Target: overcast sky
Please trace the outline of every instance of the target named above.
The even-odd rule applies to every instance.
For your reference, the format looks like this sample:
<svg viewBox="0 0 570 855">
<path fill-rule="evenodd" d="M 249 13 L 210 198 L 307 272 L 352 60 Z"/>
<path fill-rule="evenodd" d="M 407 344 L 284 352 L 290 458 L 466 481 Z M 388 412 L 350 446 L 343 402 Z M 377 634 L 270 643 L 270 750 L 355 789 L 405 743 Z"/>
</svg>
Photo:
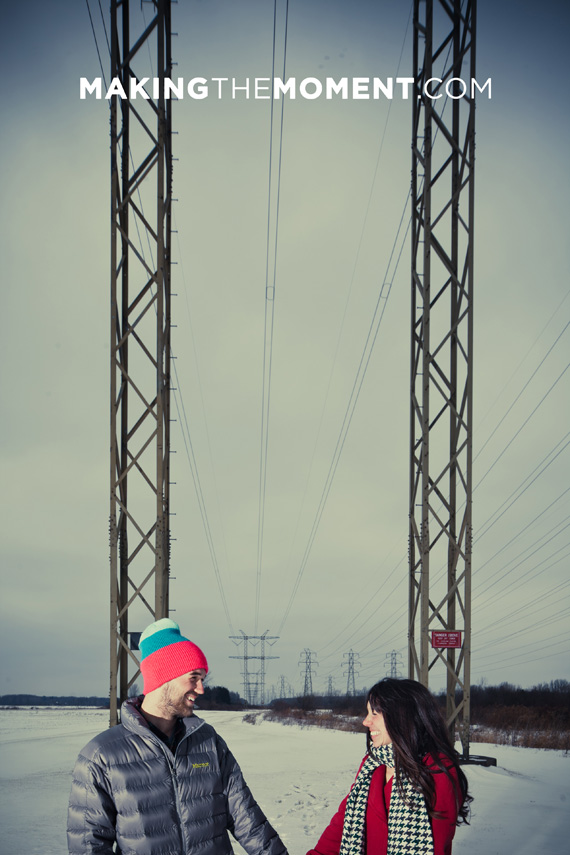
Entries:
<svg viewBox="0 0 570 855">
<path fill-rule="evenodd" d="M 173 429 L 172 615 L 209 658 L 213 682 L 241 690 L 239 651 L 229 635 L 279 635 L 266 668 L 268 690 L 284 676 L 296 692 L 302 688 L 302 650 L 315 652 L 313 689 L 323 691 L 331 674 L 337 690 L 346 690 L 347 653 L 358 654 L 357 686 L 369 686 L 383 675 L 392 650 L 406 671 L 410 289 L 410 247 L 406 241 L 396 271 L 388 267 L 410 184 L 411 101 L 288 100 L 284 113 L 265 518 L 259 613 L 255 615 L 268 198 L 270 101 L 223 97 L 174 104 L 175 149 L 174 332 L 178 388 L 172 408 L 186 413 L 230 620 L 226 616 L 214 574 L 179 418 Z M 106 100 L 79 99 L 79 78 L 101 75 L 86 2 L 11 3 L 2 28 L 1 227 L 2 289 L 2 658 L 0 692 L 107 695 L 109 667 L 109 118 Z M 479 0 L 477 79 L 492 77 L 492 99 L 478 98 L 475 247 L 475 420 L 472 682 L 531 684 L 569 676 L 568 533 L 569 316 L 568 107 L 566 58 L 567 4 Z M 287 77 L 411 77 L 410 5 L 399 0 L 289 0 Z M 175 77 L 270 77 L 274 5 L 269 0 L 182 0 L 173 7 Z M 320 524 L 307 560 L 303 561 L 381 286 L 389 270 L 393 281 L 371 359 Z M 98 3 L 89 0 L 105 71 L 109 76 L 109 61 Z M 282 56 L 284 1 L 278 0 L 277 44 Z"/>
</svg>

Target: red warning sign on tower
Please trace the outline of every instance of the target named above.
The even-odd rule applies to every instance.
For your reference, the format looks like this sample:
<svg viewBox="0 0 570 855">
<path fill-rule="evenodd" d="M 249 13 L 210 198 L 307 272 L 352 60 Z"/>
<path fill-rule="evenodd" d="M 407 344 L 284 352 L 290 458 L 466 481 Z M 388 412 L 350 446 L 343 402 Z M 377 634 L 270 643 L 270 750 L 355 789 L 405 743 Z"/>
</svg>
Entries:
<svg viewBox="0 0 570 855">
<path fill-rule="evenodd" d="M 462 644 L 462 631 L 432 631 L 431 636 L 431 644 L 432 648 L 461 648 Z"/>
</svg>

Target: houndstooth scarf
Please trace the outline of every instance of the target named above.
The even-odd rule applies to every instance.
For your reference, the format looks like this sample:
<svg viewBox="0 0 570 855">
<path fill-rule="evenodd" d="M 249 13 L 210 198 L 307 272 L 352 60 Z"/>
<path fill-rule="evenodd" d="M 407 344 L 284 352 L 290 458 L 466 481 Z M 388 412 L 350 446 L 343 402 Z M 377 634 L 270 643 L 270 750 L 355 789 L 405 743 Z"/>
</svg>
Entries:
<svg viewBox="0 0 570 855">
<path fill-rule="evenodd" d="M 391 794 L 388 815 L 388 838 L 387 855 L 433 855 L 433 837 L 424 797 L 416 791 L 406 777 L 400 776 L 403 795 L 394 780 Z M 372 747 L 358 774 L 347 800 L 339 855 L 364 855 L 366 850 L 365 841 L 365 822 L 367 803 L 372 775 L 378 766 L 383 765 L 394 767 L 393 745 Z"/>
</svg>

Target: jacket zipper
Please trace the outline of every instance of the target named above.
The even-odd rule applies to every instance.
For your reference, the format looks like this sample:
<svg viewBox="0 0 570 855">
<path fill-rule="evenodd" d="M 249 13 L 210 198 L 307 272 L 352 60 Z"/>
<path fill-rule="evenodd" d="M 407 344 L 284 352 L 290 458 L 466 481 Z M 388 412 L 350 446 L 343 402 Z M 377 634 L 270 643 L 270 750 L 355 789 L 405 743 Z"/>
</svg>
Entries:
<svg viewBox="0 0 570 855">
<path fill-rule="evenodd" d="M 176 769 L 176 759 L 179 749 L 183 742 L 189 738 L 190 733 L 186 732 L 183 737 L 179 741 L 174 754 L 174 766 L 171 762 L 167 754 L 166 756 L 171 768 L 171 773 L 173 778 L 175 791 L 177 812 L 178 811 L 180 830 L 184 848 L 184 855 L 189 851 L 189 841 L 187 840 L 186 831 L 184 824 L 182 821 L 181 804 L 178 788 L 178 781 Z M 201 726 L 201 724 L 190 732 L 193 733 Z M 165 751 L 166 755 L 166 749 L 162 746 Z"/>
<path fill-rule="evenodd" d="M 182 853 L 185 855 L 189 852 L 189 847 L 184 824 L 182 818 L 182 807 L 179 793 L 177 772 L 176 769 L 176 755 L 181 744 L 191 735 L 187 732 L 178 743 L 174 757 L 174 764 L 171 759 L 172 753 L 166 748 L 160 740 L 157 740 L 164 754 L 170 769 L 174 789 L 177 813 L 178 815 L 180 836 L 183 848 Z"/>
<path fill-rule="evenodd" d="M 181 855 L 187 855 L 188 850 L 186 836 L 182 819 L 181 802 L 179 794 L 177 773 L 175 766 L 172 761 L 172 754 L 161 741 L 150 732 L 146 736 L 149 736 L 153 743 L 159 746 L 165 757 L 171 776 L 175 798 L 175 803 L 178 820 L 178 827 L 182 846 Z"/>
<path fill-rule="evenodd" d="M 188 851 L 188 843 L 182 817 L 181 803 L 178 786 L 178 781 L 175 763 L 172 762 L 172 752 L 169 751 L 161 740 L 152 733 L 149 729 L 145 736 L 151 739 L 153 743 L 159 746 L 163 752 L 170 771 L 174 790 L 179 829 L 182 846 L 182 851 L 181 855 L 187 855 Z M 176 755 L 181 744 L 189 737 L 190 733 L 186 732 L 178 744 L 174 756 L 174 762 L 176 759 Z M 202 722 L 190 732 L 193 733 L 201 726 Z"/>
</svg>

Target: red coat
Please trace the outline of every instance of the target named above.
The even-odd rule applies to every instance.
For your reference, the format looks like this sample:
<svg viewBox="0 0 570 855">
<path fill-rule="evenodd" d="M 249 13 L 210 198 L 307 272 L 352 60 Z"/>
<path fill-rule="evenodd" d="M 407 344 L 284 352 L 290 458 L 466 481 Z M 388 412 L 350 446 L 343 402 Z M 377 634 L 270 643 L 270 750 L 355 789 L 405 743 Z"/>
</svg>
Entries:
<svg viewBox="0 0 570 855">
<path fill-rule="evenodd" d="M 386 767 L 381 765 L 372 774 L 366 814 L 366 855 L 386 855 L 388 840 L 388 811 L 394 777 L 386 783 Z M 455 831 L 458 812 L 454 787 L 447 775 L 443 773 L 434 774 L 436 797 L 435 810 L 443 815 L 441 819 L 430 819 L 433 834 L 434 848 L 434 855 L 451 855 L 451 846 Z M 347 796 L 342 802 L 315 847 L 306 855 L 339 855 Z M 450 773 L 455 777 L 453 768 Z"/>
</svg>

